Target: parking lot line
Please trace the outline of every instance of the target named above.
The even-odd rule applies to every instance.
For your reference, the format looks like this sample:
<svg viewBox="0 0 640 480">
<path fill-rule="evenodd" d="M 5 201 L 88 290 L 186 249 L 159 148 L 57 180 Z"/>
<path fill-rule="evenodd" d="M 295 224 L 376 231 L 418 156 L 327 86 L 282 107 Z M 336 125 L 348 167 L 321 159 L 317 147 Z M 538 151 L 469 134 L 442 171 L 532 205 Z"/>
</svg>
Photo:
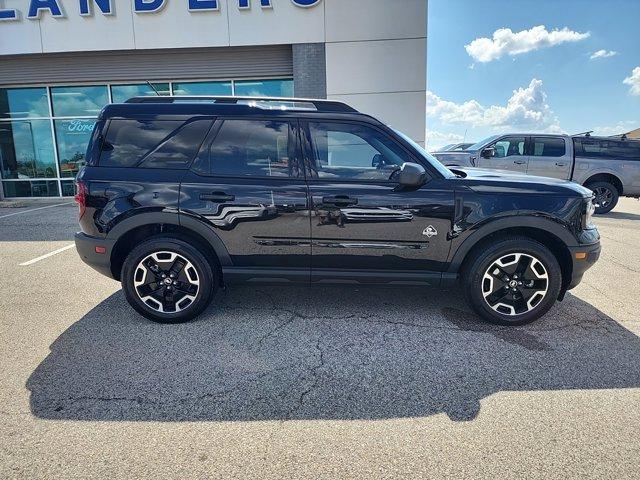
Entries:
<svg viewBox="0 0 640 480">
<path fill-rule="evenodd" d="M 74 247 L 75 243 L 71 244 L 53 251 L 41 256 L 25 262 L 19 264 L 19 266 L 27 266 L 35 263 L 50 257 L 67 250 Z"/>
<path fill-rule="evenodd" d="M 64 203 L 58 204 L 44 206 L 22 211 L 11 213 L 6 215 L 0 216 L 0 220 L 1 219 L 17 215 L 31 212 L 44 209 L 60 206 L 66 205 L 70 205 L 74 202 L 68 202 Z"/>
</svg>

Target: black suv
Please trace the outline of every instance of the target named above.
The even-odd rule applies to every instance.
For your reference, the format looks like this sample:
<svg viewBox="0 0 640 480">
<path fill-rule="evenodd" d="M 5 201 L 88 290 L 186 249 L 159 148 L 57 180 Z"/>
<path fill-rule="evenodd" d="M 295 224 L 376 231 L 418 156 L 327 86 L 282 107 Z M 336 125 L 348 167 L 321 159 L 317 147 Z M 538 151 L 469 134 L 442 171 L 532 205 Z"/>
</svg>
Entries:
<svg viewBox="0 0 640 480">
<path fill-rule="evenodd" d="M 221 97 L 144 97 L 105 107 L 98 118 L 87 153 L 86 164 L 76 179 L 81 231 L 76 236 L 76 247 L 83 260 L 101 273 L 120 281 L 129 302 L 143 317 L 167 323 L 191 320 L 208 306 L 217 287 L 238 282 L 330 283 L 448 286 L 461 282 L 466 299 L 476 312 L 491 322 L 512 325 L 528 323 L 544 314 L 569 289 L 575 287 L 600 254 L 599 234 L 591 222 L 593 192 L 572 182 L 470 169 L 449 170 L 403 134 L 340 102 L 321 100 Z"/>
</svg>

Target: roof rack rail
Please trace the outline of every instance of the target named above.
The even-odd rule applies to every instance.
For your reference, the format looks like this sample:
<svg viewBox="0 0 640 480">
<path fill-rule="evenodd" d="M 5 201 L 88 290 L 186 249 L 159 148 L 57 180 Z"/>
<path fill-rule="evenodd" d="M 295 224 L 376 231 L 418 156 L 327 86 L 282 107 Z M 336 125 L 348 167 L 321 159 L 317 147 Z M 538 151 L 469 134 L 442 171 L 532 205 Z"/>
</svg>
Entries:
<svg viewBox="0 0 640 480">
<path fill-rule="evenodd" d="M 574 137 L 581 136 L 590 137 L 593 132 L 593 130 L 589 131 L 587 131 L 571 135 Z"/>
<path fill-rule="evenodd" d="M 146 97 L 132 97 L 125 101 L 125 103 L 167 103 L 209 101 L 221 104 L 244 104 L 260 108 L 270 108 L 269 106 L 260 104 L 275 103 L 270 109 L 296 110 L 310 110 L 309 104 L 319 112 L 328 112 L 359 113 L 356 109 L 342 102 L 330 100 L 280 97 L 262 97 L 240 96 L 150 96 Z M 290 106 L 285 104 L 293 104 Z"/>
</svg>

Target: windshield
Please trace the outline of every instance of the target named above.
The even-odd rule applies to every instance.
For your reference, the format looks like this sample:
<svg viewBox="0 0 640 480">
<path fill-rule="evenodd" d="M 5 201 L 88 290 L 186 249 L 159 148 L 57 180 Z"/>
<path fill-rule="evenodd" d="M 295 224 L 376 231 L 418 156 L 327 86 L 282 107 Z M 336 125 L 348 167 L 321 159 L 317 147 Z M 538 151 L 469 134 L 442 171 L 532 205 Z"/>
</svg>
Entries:
<svg viewBox="0 0 640 480">
<path fill-rule="evenodd" d="M 395 129 L 392 130 L 396 133 L 406 141 L 424 158 L 426 162 L 432 165 L 436 170 L 442 174 L 444 178 L 456 178 L 456 175 L 447 168 L 441 163 L 435 157 L 430 154 L 421 146 L 403 133 Z"/>
<path fill-rule="evenodd" d="M 456 145 L 451 149 L 454 151 L 463 151 L 467 149 L 472 145 L 474 144 L 470 143 L 463 143 L 461 144 Z"/>
<path fill-rule="evenodd" d="M 441 152 L 445 152 L 449 150 L 450 149 L 456 145 L 454 144 L 448 144 L 444 146 L 436 150 L 436 151 Z"/>
<path fill-rule="evenodd" d="M 488 137 L 481 141 L 474 144 L 470 146 L 466 149 L 471 151 L 475 150 L 479 150 L 491 142 L 499 137 L 499 135 L 495 135 Z"/>
</svg>

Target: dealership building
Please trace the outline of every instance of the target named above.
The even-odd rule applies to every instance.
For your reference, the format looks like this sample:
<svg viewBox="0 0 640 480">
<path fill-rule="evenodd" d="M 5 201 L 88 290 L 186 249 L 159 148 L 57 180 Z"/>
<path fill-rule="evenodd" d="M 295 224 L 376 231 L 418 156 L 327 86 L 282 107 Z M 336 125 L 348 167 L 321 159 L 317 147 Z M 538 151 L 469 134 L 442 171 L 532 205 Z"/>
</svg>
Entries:
<svg viewBox="0 0 640 480">
<path fill-rule="evenodd" d="M 104 105 L 139 95 L 254 95 L 325 98 L 347 102 L 363 112 L 372 114 L 424 144 L 425 124 L 427 0 L 0 0 L 0 197 L 45 197 L 74 195 L 73 179 L 83 162 L 85 150 L 95 119 Z"/>
</svg>

